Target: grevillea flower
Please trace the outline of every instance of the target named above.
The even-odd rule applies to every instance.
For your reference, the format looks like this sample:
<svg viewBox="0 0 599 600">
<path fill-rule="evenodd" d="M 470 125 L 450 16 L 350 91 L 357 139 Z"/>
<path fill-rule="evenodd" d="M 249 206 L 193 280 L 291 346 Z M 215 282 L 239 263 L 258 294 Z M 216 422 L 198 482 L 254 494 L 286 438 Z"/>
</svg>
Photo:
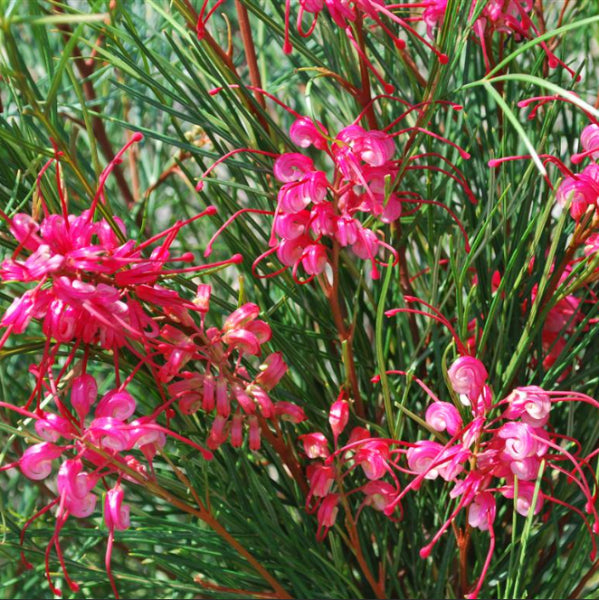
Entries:
<svg viewBox="0 0 599 600">
<path fill-rule="evenodd" d="M 294 116 L 289 135 L 300 150 L 312 147 L 318 151 L 314 157 L 292 151 L 278 155 L 264 150 L 245 148 L 235 149 L 220 158 L 205 171 L 196 187 L 198 191 L 203 190 L 207 176 L 221 163 L 231 157 L 243 152 L 274 158 L 273 175 L 280 184 L 275 211 L 245 207 L 228 218 L 207 245 L 205 255 L 210 256 L 215 239 L 238 216 L 246 213 L 267 214 L 273 216 L 269 248 L 253 262 L 254 275 L 271 278 L 289 267 L 296 282 L 305 283 L 328 272 L 336 248 L 345 248 L 361 259 L 370 261 L 372 278 L 379 278 L 379 255 L 385 249 L 398 261 L 398 252 L 384 241 L 381 225 L 394 222 L 401 217 L 403 204 L 434 205 L 447 211 L 460 227 L 468 250 L 469 246 L 464 228 L 451 210 L 439 202 L 422 198 L 412 191 L 395 189 L 400 171 L 427 170 L 444 175 L 462 187 L 471 201 L 476 204 L 476 199 L 458 168 L 438 151 L 416 154 L 404 160 L 396 158 L 396 137 L 423 134 L 457 150 L 462 160 L 471 157 L 466 151 L 440 135 L 418 125 L 394 130 L 411 111 L 422 111 L 429 102 L 410 107 L 397 119 L 383 129 L 366 129 L 359 124 L 367 108 L 349 125 L 341 129 L 336 136 L 317 121 L 301 115 L 261 88 L 249 86 L 252 91 L 270 99 Z M 283 267 L 267 274 L 257 275 L 258 264 L 275 255 Z M 433 102 L 460 111 L 461 106 L 443 101 Z M 441 166 L 421 162 L 432 158 L 442 161 Z M 391 97 L 395 101 L 405 105 L 404 99 Z M 303 270 L 308 277 L 300 279 L 298 275 Z M 224 88 L 217 88 L 210 93 L 217 94 Z"/>
<path fill-rule="evenodd" d="M 455 361 L 450 367 L 447 374 L 453 389 L 456 393 L 461 395 L 463 402 L 468 405 L 475 401 L 482 392 L 488 375 L 485 366 L 477 359 L 470 356 L 462 356 Z"/>
<path fill-rule="evenodd" d="M 462 428 L 462 420 L 459 412 L 454 405 L 446 402 L 435 401 L 427 409 L 425 418 L 428 424 L 437 431 L 441 432 L 447 430 L 448 433 L 453 436 Z"/>
<path fill-rule="evenodd" d="M 590 535 L 595 555 L 595 536 L 599 531 L 599 516 L 595 507 L 596 495 L 592 492 L 589 478 L 594 483 L 593 475 L 584 471 L 595 451 L 585 458 L 567 450 L 563 437 L 548 426 L 551 405 L 556 402 L 585 402 L 599 409 L 599 402 L 583 394 L 571 392 L 551 392 L 537 386 L 518 387 L 501 400 L 494 402 L 492 388 L 487 384 L 488 374 L 483 364 L 473 357 L 461 356 L 450 368 L 450 381 L 455 392 L 470 397 L 485 395 L 484 410 L 473 402 L 460 412 L 454 405 L 439 400 L 423 381 L 410 375 L 433 400 L 426 412 L 426 423 L 432 433 L 445 432 L 451 439 L 410 441 L 378 439 L 361 426 L 352 430 L 348 441 L 330 454 L 323 435 L 317 437 L 323 452 L 311 454 L 320 465 L 311 465 L 311 469 L 335 468 L 336 479 L 329 477 L 326 488 L 319 488 L 320 496 L 348 494 L 350 472 L 355 478 L 359 473 L 354 466 L 361 465 L 364 477 L 371 480 L 360 488 L 366 496 L 359 509 L 370 506 L 391 518 L 407 494 L 435 480 L 443 480 L 450 484 L 449 497 L 454 504 L 446 520 L 419 553 L 424 560 L 430 556 L 435 545 L 452 526 L 463 536 L 457 517 L 464 510 L 468 525 L 488 534 L 489 547 L 481 572 L 466 597 L 477 598 L 493 556 L 495 545 L 494 522 L 502 497 L 513 500 L 514 511 L 524 516 L 540 513 L 545 505 L 554 503 L 568 508 L 580 516 Z M 551 496 L 552 481 L 561 474 L 577 487 L 585 499 L 587 515 L 564 500 Z M 395 471 L 401 473 L 405 483 L 400 488 Z M 442 319 L 440 314 L 430 313 L 448 326 L 454 335 L 451 325 Z M 550 477 L 540 478 L 543 468 L 545 474 L 551 473 Z M 463 346 L 456 336 L 457 346 L 463 351 Z M 402 371 L 390 372 L 407 375 Z M 406 464 L 399 463 L 403 456 Z"/>
<path fill-rule="evenodd" d="M 257 358 L 271 337 L 270 325 L 258 318 L 260 307 L 248 302 L 226 316 L 222 328 L 206 327 L 211 295 L 210 284 L 200 284 L 194 297 L 189 299 L 162 284 L 164 277 L 240 262 L 240 256 L 213 265 L 170 268 L 170 263 L 190 263 L 194 258 L 188 251 L 175 255 L 171 249 L 182 226 L 200 217 L 215 214 L 213 207 L 142 242 L 128 239 L 126 228 L 116 216 L 109 220 L 95 216 L 99 203 L 107 203 L 103 187 L 110 172 L 130 144 L 142 138 L 136 134 L 101 175 L 100 184 L 88 210 L 76 215 L 69 213 L 65 195 L 60 189 L 61 214 L 51 214 L 42 198 L 43 217 L 38 220 L 22 212 L 11 216 L 0 212 L 16 242 L 17 250 L 0 265 L 0 281 L 18 282 L 26 287 L 0 319 L 0 326 L 5 328 L 0 347 L 12 336 L 22 333 L 37 319 L 46 342 L 40 361 L 29 368 L 36 382 L 25 408 L 1 401 L 0 405 L 31 420 L 37 436 L 43 441 L 26 448 L 18 461 L 0 467 L 0 471 L 18 467 L 30 480 L 55 480 L 49 487 L 57 497 L 26 523 L 21 539 L 30 523 L 56 506 L 55 529 L 45 552 L 46 574 L 52 593 L 59 594 L 51 579 L 50 554 L 55 550 L 68 586 L 75 592 L 79 586 L 69 577 L 58 540 L 67 519 L 92 517 L 98 505 L 97 482 L 117 482 L 105 495 L 104 517 L 109 533 L 105 567 L 115 594 L 119 595 L 109 566 L 115 532 L 129 527 L 129 508 L 124 502 L 123 480 L 135 485 L 154 480 L 153 459 L 173 437 L 209 461 L 213 455 L 201 445 L 168 427 L 176 413 L 173 404 L 186 414 L 217 411 L 206 443 L 215 449 L 230 436 L 233 446 L 241 446 L 246 432 L 251 451 L 260 450 L 262 428 L 284 419 L 297 423 L 306 418 L 302 408 L 289 402 L 276 403 L 269 395 L 288 369 L 280 353 L 268 354 L 263 361 Z M 140 406 L 129 386 L 141 369 L 162 396 L 162 403 L 145 415 L 150 397 Z M 101 370 L 102 362 L 90 368 L 98 348 L 108 349 L 114 360 L 114 387 L 109 389 L 91 373 Z M 130 372 L 123 373 L 122 351 L 127 350 L 126 364 L 135 363 Z M 45 172 L 54 161 L 60 182 L 60 153 L 43 168 Z M 28 410 L 34 399 L 38 402 L 34 413 Z M 247 370 L 257 368 L 254 378 Z"/>
<path fill-rule="evenodd" d="M 578 221 L 585 213 L 589 207 L 596 208 L 599 197 L 599 165 L 594 163 L 589 165 L 580 173 L 572 177 L 566 177 L 560 185 L 557 191 L 556 198 L 559 205 L 566 207 L 569 203 L 572 218 Z"/>
<path fill-rule="evenodd" d="M 314 31 L 320 14 L 325 11 L 336 25 L 342 29 L 359 56 L 389 94 L 394 88 L 385 81 L 356 41 L 352 27 L 366 19 L 371 21 L 402 51 L 405 47 L 405 41 L 397 36 L 389 27 L 387 23 L 394 23 L 430 49 L 438 58 L 442 64 L 448 63 L 448 57 L 437 49 L 420 35 L 410 24 L 413 18 L 403 18 L 401 10 L 408 11 L 424 6 L 428 8 L 434 1 L 415 4 L 405 3 L 396 3 L 390 4 L 383 0 L 298 0 L 299 8 L 297 15 L 297 31 L 300 36 L 307 37 Z M 289 53 L 293 50 L 290 38 L 291 0 L 286 0 L 285 19 L 285 37 L 283 47 L 284 53 Z M 306 32 L 303 27 L 304 12 L 312 15 L 312 22 Z M 428 19 L 432 18 L 429 12 Z"/>
</svg>

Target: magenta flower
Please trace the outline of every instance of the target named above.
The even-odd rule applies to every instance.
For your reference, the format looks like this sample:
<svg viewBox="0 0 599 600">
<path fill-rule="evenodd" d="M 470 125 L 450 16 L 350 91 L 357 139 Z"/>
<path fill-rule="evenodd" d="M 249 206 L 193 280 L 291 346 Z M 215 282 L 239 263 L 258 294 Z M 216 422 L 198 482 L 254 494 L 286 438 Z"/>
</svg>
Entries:
<svg viewBox="0 0 599 600">
<path fill-rule="evenodd" d="M 476 400 L 482 391 L 488 375 L 485 366 L 477 359 L 470 356 L 461 356 L 452 364 L 447 373 L 453 389 L 457 393 L 464 404 L 469 405 Z"/>
</svg>

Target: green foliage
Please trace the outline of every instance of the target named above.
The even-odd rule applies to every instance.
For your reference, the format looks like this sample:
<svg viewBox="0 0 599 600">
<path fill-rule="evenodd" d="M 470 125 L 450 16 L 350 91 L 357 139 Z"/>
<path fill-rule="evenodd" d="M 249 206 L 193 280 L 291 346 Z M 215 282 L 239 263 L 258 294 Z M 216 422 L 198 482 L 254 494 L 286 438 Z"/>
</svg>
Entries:
<svg viewBox="0 0 599 600">
<path fill-rule="evenodd" d="M 554 194 L 542 173 L 555 185 L 561 175 L 538 157 L 546 152 L 565 159 L 577 149 L 577 139 L 587 120 L 581 108 L 596 116 L 597 58 L 592 42 L 598 31 L 597 3 L 580 0 L 568 7 L 568 23 L 556 30 L 560 58 L 585 75 L 578 84 L 562 69 L 548 70 L 538 39 L 525 43 L 505 38 L 504 59 L 487 75 L 479 45 L 470 37 L 469 0 L 449 0 L 448 22 L 436 42 L 451 58 L 444 67 L 415 38 L 408 36 L 407 51 L 427 80 L 424 86 L 391 41 L 373 31 L 366 48 L 386 79 L 409 104 L 436 99 L 462 104 L 460 113 L 430 103 L 421 121 L 472 154 L 466 161 L 453 149 L 442 153 L 462 171 L 479 203 L 471 204 L 461 186 L 439 173 L 415 170 L 402 173 L 401 187 L 452 208 L 469 234 L 470 252 L 449 213 L 432 204 L 400 219 L 387 240 L 404 254 L 411 285 L 403 284 L 397 267 L 383 269 L 383 281 L 371 281 L 367 266 L 342 252 L 339 282 L 347 323 L 356 323 L 353 351 L 359 386 L 368 417 L 383 437 L 395 435 L 407 440 L 427 439 L 429 433 L 413 415 L 421 418 L 429 399 L 410 378 L 383 375 L 385 369 L 401 369 L 424 379 L 441 399 L 450 399 L 443 366 L 456 355 L 449 331 L 424 316 L 384 318 L 383 311 L 404 306 L 408 292 L 439 308 L 465 340 L 473 319 L 478 329 L 477 355 L 486 364 L 497 399 L 517 385 L 535 384 L 550 389 L 575 389 L 595 397 L 599 388 L 596 283 L 579 287 L 591 262 L 583 261 L 543 304 L 543 292 L 551 283 L 550 264 L 564 257 L 575 223 L 554 211 Z M 234 1 L 226 2 L 208 28 L 219 48 L 226 48 L 230 29 L 232 69 L 206 40 L 197 40 L 191 4 L 182 0 L 58 1 L 1 1 L 0 207 L 7 213 L 39 209 L 35 177 L 56 146 L 62 154 L 70 204 L 76 211 L 88 207 L 106 157 L 104 137 L 115 152 L 135 130 L 146 137 L 108 184 L 106 216 L 119 215 L 135 238 L 146 239 L 176 220 L 190 217 L 211 204 L 219 209 L 211 223 L 190 223 L 177 243 L 200 258 L 211 235 L 231 214 L 244 207 L 273 210 L 277 201 L 270 157 L 238 153 L 207 178 L 202 194 L 193 190 L 203 171 L 225 153 L 241 147 L 280 152 L 293 149 L 287 133 L 293 117 L 268 99 L 264 107 L 248 87 L 249 77 Z M 170 468 L 169 461 L 184 468 L 189 485 L 210 505 L 213 516 L 296 598 L 374 597 L 348 544 L 342 517 L 323 543 L 316 542 L 316 517 L 304 511 L 305 497 L 278 454 L 266 444 L 260 454 L 223 446 L 209 464 L 187 447 L 170 441 L 155 465 L 161 489 L 193 506 L 190 489 Z M 269 349 L 282 352 L 291 369 L 277 390 L 277 399 L 298 402 L 308 414 L 308 423 L 286 429 L 284 436 L 300 457 L 297 433 L 326 430 L 328 409 L 347 380 L 347 364 L 325 295 L 316 283 L 298 286 L 289 273 L 273 278 L 254 278 L 250 265 L 268 246 L 270 218 L 244 214 L 229 226 L 215 244 L 215 261 L 242 252 L 245 263 L 205 278 L 214 285 L 213 322 L 243 300 L 258 303 L 274 333 Z M 148 489 L 131 486 L 132 528 L 117 533 L 113 569 L 122 598 L 239 598 L 271 589 L 246 559 L 209 526 Z M 313 36 L 304 40 L 292 31 L 293 54 L 282 55 L 284 2 L 243 0 L 251 21 L 263 88 L 300 113 L 313 116 L 334 132 L 352 122 L 363 108 L 330 73 L 342 74 L 352 86 L 361 85 L 356 56 L 343 31 L 322 17 Z M 577 517 L 562 506 L 554 505 L 547 520 L 514 516 L 510 500 L 497 509 L 497 549 L 483 590 L 485 597 L 522 598 L 598 597 L 596 578 L 577 588 L 590 568 L 590 542 Z M 447 488 L 426 486 L 405 498 L 403 522 L 396 524 L 371 509 L 360 515 L 360 546 L 373 573 L 384 563 L 388 598 L 460 597 L 455 537 L 446 533 L 429 560 L 419 559 L 419 550 L 453 510 Z M 44 549 L 53 532 L 53 517 L 44 514 L 28 530 L 22 547 L 34 570 L 25 571 L 19 560 L 19 533 L 25 522 L 54 496 L 46 484 L 3 473 L 0 482 L 0 596 L 4 598 L 49 598 L 44 573 Z M 62 585 L 66 597 L 100 598 L 112 595 L 103 564 L 107 532 L 99 516 L 70 521 L 60 534 L 67 564 L 81 591 L 73 595 Z M 2 400 L 27 399 L 33 382 L 28 367 L 44 346 L 40 330 L 0 351 L 0 387 Z M 574 289 L 583 303 L 585 318 L 568 336 L 565 350 L 549 368 L 543 367 L 541 330 L 549 309 Z M 562 406 L 552 414 L 552 428 L 583 441 L 586 453 L 597 447 L 599 427 L 595 408 Z M 1 409 L 0 458 L 9 464 L 25 449 L 25 423 Z M 550 102 L 529 122 L 517 102 L 547 92 L 575 103 Z M 172 427 L 202 442 L 208 430 L 201 416 L 176 415 Z M 438 151 L 438 142 L 422 133 L 397 144 L 404 156 Z M 483 566 L 488 540 L 475 531 L 468 561 L 472 581 Z M 584 502 L 577 488 L 559 477 L 551 493 L 584 511 Z M 379 123 L 390 123 L 405 111 L 400 103 L 384 98 L 373 105 Z M 141 371 L 130 391 L 149 406 L 157 405 L 159 396 Z M 60 207 L 56 189 L 47 177 L 41 191 L 52 209 Z M 526 153 L 534 158 L 488 168 L 489 159 Z M 547 8 L 547 27 L 557 24 L 561 2 Z M 201 278 L 175 278 L 173 285 L 193 290 Z M 17 288 L 0 290 L 1 305 L 8 306 Z M 8 256 L 15 248 L 2 232 L 0 243 Z M 278 268 L 268 259 L 258 270 L 261 274 Z M 503 273 L 497 291 L 491 283 L 494 271 Z M 540 291 L 532 305 L 529 298 L 536 285 Z M 111 364 L 111 357 L 98 352 L 97 358 Z M 355 511 L 361 498 L 349 497 Z M 382 384 L 370 381 L 379 372 Z"/>
</svg>

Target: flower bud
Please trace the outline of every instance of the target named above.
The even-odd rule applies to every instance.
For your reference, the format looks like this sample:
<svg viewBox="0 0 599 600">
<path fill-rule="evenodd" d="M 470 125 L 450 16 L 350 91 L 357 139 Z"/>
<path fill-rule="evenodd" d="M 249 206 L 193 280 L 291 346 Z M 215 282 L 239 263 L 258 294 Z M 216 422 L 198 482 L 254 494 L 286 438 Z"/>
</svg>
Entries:
<svg viewBox="0 0 599 600">
<path fill-rule="evenodd" d="M 82 422 L 88 413 L 97 396 L 98 390 L 97 383 L 94 377 L 88 374 L 83 374 L 74 378 L 71 391 L 71 403 Z"/>
</svg>

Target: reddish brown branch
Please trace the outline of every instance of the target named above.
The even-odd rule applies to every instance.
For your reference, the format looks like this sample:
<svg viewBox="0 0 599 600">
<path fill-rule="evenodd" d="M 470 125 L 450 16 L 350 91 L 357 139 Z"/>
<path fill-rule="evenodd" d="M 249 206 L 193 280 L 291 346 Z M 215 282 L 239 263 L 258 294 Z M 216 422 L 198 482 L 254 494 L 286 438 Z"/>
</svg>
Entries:
<svg viewBox="0 0 599 600">
<path fill-rule="evenodd" d="M 72 54 L 75 66 L 82 80 L 82 88 L 90 109 L 98 112 L 101 108 L 91 77 L 95 69 L 95 62 L 84 58 L 78 46 L 75 44 Z M 112 161 L 115 155 L 105 129 L 103 119 L 99 116 L 93 116 L 91 120 L 92 128 L 95 138 L 106 161 Z M 113 171 L 118 187 L 129 209 L 135 204 L 135 199 L 128 185 L 121 168 L 117 164 Z M 59 23 L 57 26 L 63 35 L 63 40 L 67 43 L 71 37 L 73 32 L 69 25 L 64 23 Z M 55 5 L 54 9 L 58 14 L 63 12 L 61 7 Z M 101 35 L 97 40 L 101 42 Z"/>
<path fill-rule="evenodd" d="M 235 0 L 235 4 L 238 18 L 241 36 L 244 48 L 251 82 L 253 87 L 262 88 L 261 77 L 257 61 L 255 46 L 253 40 L 252 33 L 247 10 L 240 0 Z M 256 100 L 265 111 L 266 108 L 264 96 L 257 91 L 254 92 Z"/>
</svg>

